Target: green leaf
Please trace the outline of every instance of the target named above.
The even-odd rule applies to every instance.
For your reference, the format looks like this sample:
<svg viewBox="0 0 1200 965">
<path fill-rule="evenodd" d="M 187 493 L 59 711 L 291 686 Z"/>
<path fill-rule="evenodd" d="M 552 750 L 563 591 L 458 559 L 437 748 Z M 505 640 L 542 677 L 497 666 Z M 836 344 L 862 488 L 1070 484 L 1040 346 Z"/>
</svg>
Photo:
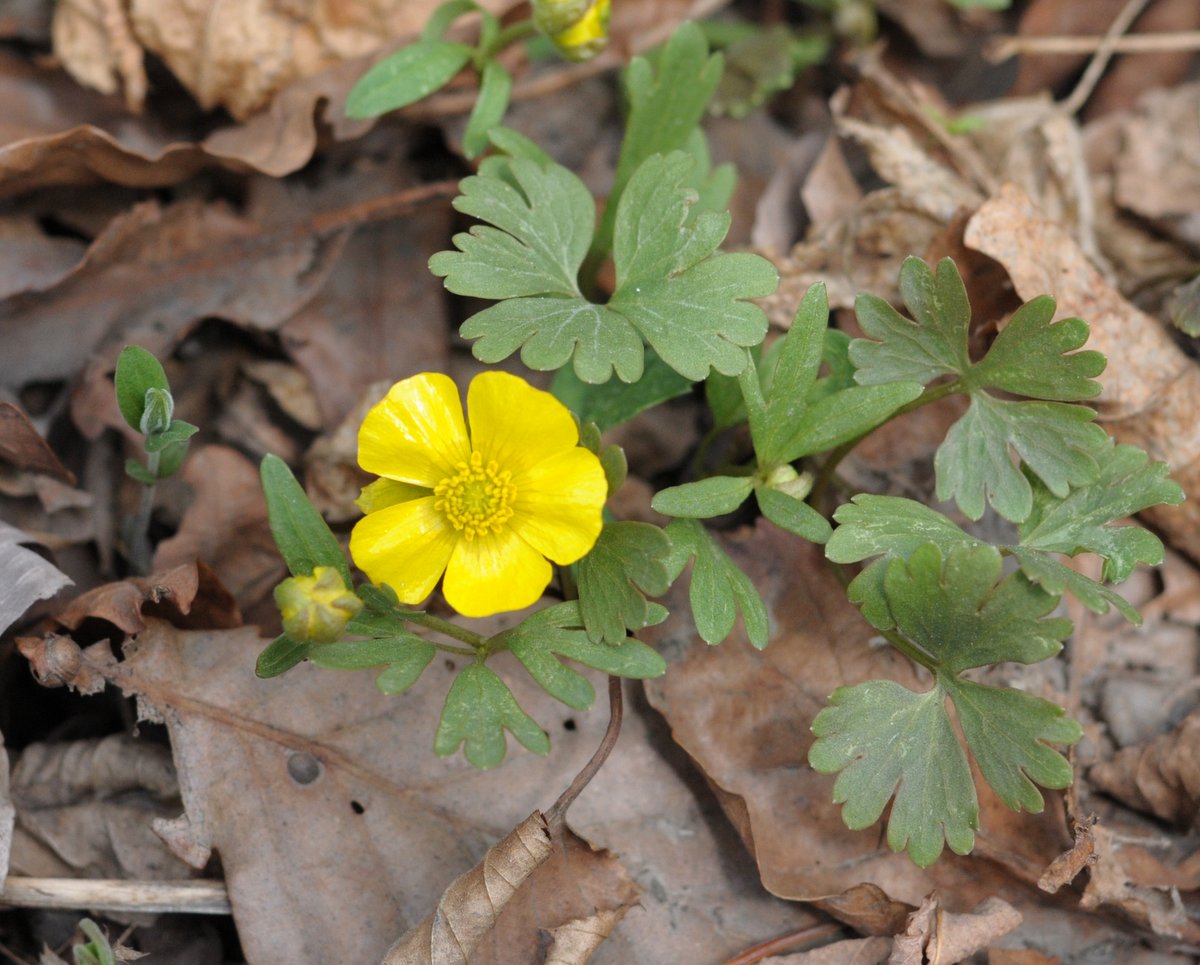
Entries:
<svg viewBox="0 0 1200 965">
<path fill-rule="evenodd" d="M 461 180 L 454 208 L 485 223 L 452 238 L 459 251 L 439 252 L 430 259 L 430 271 L 444 278 L 446 289 L 457 294 L 496 299 L 552 295 L 567 299 L 581 299 L 576 277 L 592 235 L 595 206 L 590 192 L 574 174 L 562 166 L 516 157 L 506 159 L 506 170 L 512 174 L 515 185 L 495 176 L 475 175 Z"/>
<path fill-rule="evenodd" d="M 159 480 L 167 478 L 177 472 L 187 455 L 189 444 L 186 440 L 182 442 L 171 442 L 160 452 L 157 476 Z"/>
<path fill-rule="evenodd" d="M 939 512 L 914 500 L 898 497 L 859 494 L 834 512 L 834 518 L 839 524 L 825 546 L 826 557 L 836 563 L 854 563 L 876 556 L 883 557 L 862 570 L 848 586 L 848 599 L 861 607 L 865 618 L 878 629 L 888 630 L 895 624 L 885 598 L 883 582 L 888 562 L 896 558 L 908 559 L 916 549 L 927 543 L 935 543 L 945 554 L 957 546 L 976 546 L 980 543 Z"/>
<path fill-rule="evenodd" d="M 592 642 L 583 626 L 583 620 L 578 602 L 568 602 L 539 611 L 505 634 L 504 639 L 508 648 L 524 666 L 537 683 L 552 696 L 575 709 L 584 710 L 591 706 L 595 697 L 594 689 L 585 677 L 561 663 L 558 657 L 564 657 L 613 675 L 641 679 L 660 676 L 666 669 L 665 661 L 656 651 L 637 640 L 622 636 L 617 644 Z"/>
<path fill-rule="evenodd" d="M 464 752 L 468 761 L 477 768 L 486 769 L 501 764 L 506 754 L 506 729 L 529 751 L 544 755 L 550 751 L 549 737 L 520 707 L 509 689 L 494 672 L 482 664 L 472 663 L 458 674 L 448 692 L 435 738 L 435 754 L 444 757 L 452 755 L 465 744 Z"/>
<path fill-rule="evenodd" d="M 275 455 L 269 454 L 262 459 L 260 473 L 267 506 L 270 529 L 282 557 L 292 575 L 311 575 L 316 566 L 330 566 L 336 568 L 348 588 L 353 584 L 348 565 L 339 545 L 324 519 L 312 504 L 285 462 Z"/>
<path fill-rule="evenodd" d="M 715 371 L 710 373 L 705 382 L 705 397 L 713 417 L 713 430 L 723 430 L 747 421 L 748 418 L 738 377 L 727 376 Z"/>
<path fill-rule="evenodd" d="M 917 382 L 896 382 L 879 385 L 855 386 L 833 392 L 811 403 L 802 421 L 792 426 L 785 426 L 779 444 L 784 462 L 791 462 L 804 456 L 828 451 L 865 434 L 883 423 L 901 407 L 921 395 L 923 386 Z"/>
<path fill-rule="evenodd" d="M 1075 555 L 1081 552 L 1092 552 L 1104 557 L 1104 580 L 1116 582 L 1126 579 L 1138 563 L 1157 565 L 1163 561 L 1163 546 L 1155 535 L 1137 526 L 1112 526 L 1113 522 L 1155 505 L 1180 503 L 1184 497 L 1183 490 L 1168 476 L 1169 468 L 1163 463 L 1151 463 L 1145 452 L 1132 445 L 1113 445 L 1110 440 L 1105 449 L 1095 453 L 1099 463 L 1099 475 L 1090 485 L 1059 495 L 1043 485 L 1036 485 L 1032 511 L 1019 528 L 1021 548 Z"/>
<path fill-rule="evenodd" d="M 944 700 L 952 700 L 967 744 L 984 778 L 1010 808 L 1040 811 L 1044 802 L 1035 785 L 1058 788 L 1071 783 L 1071 766 L 1049 743 L 1070 744 L 1081 737 L 1081 728 L 1058 707 L 1032 695 L 962 680 L 959 675 L 965 670 L 1006 661 L 1032 663 L 1056 654 L 1071 628 L 1070 620 L 1045 618 L 1058 601 L 1017 571 L 1001 579 L 1001 553 L 990 545 L 956 545 L 944 556 L 936 542 L 916 547 L 909 560 L 894 559 L 886 565 L 883 591 L 899 639 L 935 676 L 933 689 L 921 695 L 890 681 L 875 681 L 834 692 L 831 707 L 819 713 L 812 727 L 818 739 L 810 749 L 810 761 L 818 771 L 842 772 L 834 788 L 835 802 L 844 803 L 843 818 L 849 828 L 865 827 L 879 818 L 888 799 L 895 794 L 887 835 L 893 849 L 907 847 L 913 860 L 924 867 L 937 858 L 944 840 L 959 854 L 970 850 L 978 823 L 978 807 L 971 772 L 949 720 Z"/>
<path fill-rule="evenodd" d="M 1022 571 L 1029 579 L 1041 586 L 1050 593 L 1059 594 L 1070 592 L 1086 607 L 1096 613 L 1107 613 L 1112 606 L 1134 625 L 1141 624 L 1142 618 L 1138 611 L 1118 593 L 1061 563 L 1046 553 L 1018 546 L 1008 548 L 1018 561 Z"/>
<path fill-rule="evenodd" d="M 436 648 L 428 642 L 414 635 L 393 630 L 393 636 L 386 638 L 374 638 L 356 641 L 347 641 L 311 646 L 307 657 L 313 664 L 327 669 L 344 670 L 361 670 L 398 662 L 406 662 L 415 651 L 423 658 L 422 666 L 427 665 L 436 653 Z"/>
<path fill-rule="evenodd" d="M 964 286 L 952 261 L 944 258 L 933 272 L 921 259 L 908 258 L 901 269 L 901 293 L 914 320 L 906 319 L 879 297 L 862 296 L 855 305 L 861 327 L 870 338 L 853 340 L 848 357 L 858 368 L 854 378 L 865 386 L 900 380 L 927 382 L 944 375 L 955 376 L 951 386 L 970 395 L 971 403 L 963 417 L 951 428 L 935 457 L 938 499 L 954 499 L 967 517 L 979 520 L 987 503 L 1012 523 L 1024 520 L 1033 507 L 1030 485 L 1011 458 L 1013 452 L 1056 494 L 1064 497 L 1069 487 L 1084 485 L 1096 476 L 1096 463 L 1089 451 L 1104 445 L 1104 430 L 1089 424 L 1095 415 L 1090 408 L 1065 403 L 1096 396 L 1100 387 L 1092 378 L 1104 369 L 1104 359 L 1098 352 L 1076 351 L 1087 339 L 1087 324 L 1076 318 L 1053 323 L 1054 301 L 1044 295 L 1022 306 L 979 363 L 972 363 L 967 352 L 970 310 Z M 1027 396 L 1044 401 L 1007 401 L 988 393 L 988 389 Z"/>
<path fill-rule="evenodd" d="M 913 315 L 913 320 L 903 317 L 885 300 L 873 295 L 859 295 L 855 305 L 856 318 L 868 339 L 856 339 L 850 344 L 849 357 L 857 367 L 856 378 L 860 384 L 868 385 L 899 381 L 916 381 L 926 384 L 941 375 L 965 373 L 970 367 L 967 339 L 971 314 L 965 288 L 952 260 L 944 259 L 938 264 L 936 275 L 923 260 L 911 256 L 903 262 L 900 275 L 900 289 L 906 306 Z"/>
<path fill-rule="evenodd" d="M 714 476 L 700 481 L 681 485 L 662 490 L 653 497 L 651 505 L 655 511 L 669 516 L 688 518 L 707 518 L 726 514 L 734 511 L 743 503 L 753 489 L 754 481 L 751 477 Z"/>
<path fill-rule="evenodd" d="M 832 791 L 834 804 L 843 804 L 842 819 L 849 829 L 860 830 L 878 821 L 889 799 L 895 797 L 888 823 L 887 840 L 893 851 L 907 850 L 915 865 L 928 868 L 940 855 L 945 841 L 956 854 L 970 854 L 979 824 L 979 807 L 967 759 L 956 737 L 945 708 L 945 695 L 939 686 L 924 694 L 915 694 L 894 681 L 874 680 L 852 687 L 838 688 L 830 697 L 831 706 L 818 713 L 811 728 L 817 739 L 809 748 L 809 763 L 820 773 L 840 773 Z"/>
<path fill-rule="evenodd" d="M 421 39 L 425 41 L 433 41 L 443 39 L 455 21 L 466 14 L 480 10 L 478 4 L 472 0 L 448 0 L 436 8 L 427 21 L 421 33 Z"/>
<path fill-rule="evenodd" d="M 1010 446 L 1055 494 L 1065 496 L 1071 486 L 1082 486 L 1094 480 L 1099 469 L 1091 451 L 1103 446 L 1108 436 L 1091 421 L 1096 413 L 1088 407 L 1052 402 L 1014 402 L 997 400 L 985 393 L 974 393 L 966 413 L 952 426 L 935 455 L 938 500 L 954 499 L 966 517 L 977 521 L 983 515 L 985 498 L 1002 517 L 1019 524 L 1032 510 L 1032 486 L 1009 456 Z"/>
<path fill-rule="evenodd" d="M 1061 707 L 1034 695 L 1013 689 L 993 687 L 955 678 L 942 681 L 954 703 L 959 722 L 976 763 L 988 784 L 1011 810 L 1041 813 L 1045 803 L 1035 784 L 1054 789 L 1064 788 L 1072 784 L 1073 774 L 1070 762 L 1047 744 L 1073 744 L 1082 738 L 1082 729 Z"/>
<path fill-rule="evenodd" d="M 164 369 L 155 356 L 139 346 L 131 345 L 125 347 L 119 355 L 114 376 L 114 381 L 119 409 L 127 424 L 136 431 L 141 432 L 141 422 L 148 390 L 153 389 L 169 392 L 169 386 Z"/>
<path fill-rule="evenodd" d="M 668 575 L 673 583 L 691 557 L 695 558 L 689 590 L 689 598 L 697 631 L 706 642 L 714 645 L 722 642 L 731 633 L 740 609 L 748 639 L 756 649 L 763 649 L 769 641 L 769 623 L 766 607 L 750 579 L 733 562 L 702 525 L 693 519 L 675 519 L 666 529 L 673 550 L 667 562 Z"/>
<path fill-rule="evenodd" d="M 489 143 L 488 132 L 502 122 L 510 100 L 513 82 L 512 76 L 497 60 L 488 60 L 482 69 L 479 90 L 463 136 L 464 153 L 468 159 L 473 159 L 487 149 Z"/>
<path fill-rule="evenodd" d="M 306 658 L 311 644 L 294 640 L 285 634 L 282 634 L 260 652 L 257 660 L 255 672 L 259 678 L 269 678 L 281 675 L 291 669 Z"/>
<path fill-rule="evenodd" d="M 724 62 L 720 54 L 710 55 L 703 33 L 695 23 L 685 22 L 670 37 L 653 66 L 645 57 L 634 57 L 623 76 L 629 110 L 613 185 L 593 249 L 593 261 L 602 258 L 612 247 L 616 217 L 626 186 L 645 160 L 655 154 L 665 154 L 688 147 L 720 79 Z"/>
<path fill-rule="evenodd" d="M 585 382 L 570 368 L 561 368 L 554 376 L 551 392 L 583 422 L 594 422 L 602 432 L 629 421 L 637 415 L 661 403 L 688 393 L 693 384 L 661 360 L 653 350 L 645 351 L 645 364 L 641 377 L 631 384 L 609 381 L 598 385 Z"/>
<path fill-rule="evenodd" d="M 997 582 L 1001 573 L 1001 554 L 989 544 L 953 547 L 944 558 L 938 545 L 930 543 L 918 548 L 907 561 L 898 558 L 888 563 L 883 587 L 897 629 L 934 663 L 939 676 L 956 675 L 964 670 L 1007 661 L 1033 664 L 1060 652 L 1061 642 L 1072 630 L 1070 619 L 1044 619 L 1056 606 L 1058 598 L 1035 585 L 1018 572 Z"/>
<path fill-rule="evenodd" d="M 591 236 L 594 214 L 592 197 L 575 176 L 561 166 L 510 157 L 463 181 L 456 208 L 486 222 L 453 239 L 458 251 L 436 253 L 429 265 L 453 293 L 504 300 L 467 320 L 460 330 L 464 337 L 477 340 L 472 350 L 482 361 L 497 362 L 520 350 L 523 363 L 537 370 L 558 369 L 573 357 L 575 373 L 585 383 L 602 383 L 615 374 L 624 382 L 636 382 L 644 375 L 644 339 L 668 366 L 691 382 L 703 380 L 711 368 L 734 375 L 747 364 L 743 347 L 761 342 L 767 327 L 764 311 L 746 300 L 771 293 L 778 281 L 772 264 L 755 254 L 714 254 L 728 227 L 728 215 L 709 212 L 689 216 L 697 195 L 683 184 L 692 160 L 678 151 L 666 157 L 653 156 L 639 169 L 619 206 L 616 242 L 617 290 L 605 306 L 583 299 L 576 279 Z"/>
<path fill-rule="evenodd" d="M 173 420 L 165 430 L 147 435 L 145 439 L 145 450 L 149 453 L 160 452 L 173 443 L 185 443 L 199 431 L 197 426 L 181 420 Z"/>
<path fill-rule="evenodd" d="M 1089 334 L 1088 324 L 1079 318 L 1068 318 L 1052 324 L 1056 306 L 1053 298 L 1043 295 L 1022 305 L 992 343 L 984 359 L 975 366 L 971 378 L 985 385 L 1019 395 L 1049 400 L 1070 401 L 1092 398 L 1100 393 L 1101 385 L 1093 379 L 1107 367 L 1105 357 L 1097 351 L 1074 351 L 1084 346 Z"/>
<path fill-rule="evenodd" d="M 153 486 L 157 484 L 158 480 L 158 476 L 140 463 L 133 459 L 128 459 L 125 464 L 125 473 L 135 480 L 147 486 Z"/>
<path fill-rule="evenodd" d="M 386 667 L 376 678 L 376 685 L 381 693 L 393 695 L 405 692 L 415 684 L 436 653 L 436 648 L 431 648 L 431 653 L 414 648 L 408 651 L 402 658 Z"/>
<path fill-rule="evenodd" d="M 777 526 L 812 542 L 820 544 L 828 540 L 832 531 L 830 523 L 818 512 L 802 500 L 780 491 L 761 485 L 755 488 L 756 498 L 760 509 L 765 517 Z"/>
<path fill-rule="evenodd" d="M 648 523 L 625 521 L 606 524 L 594 547 L 575 567 L 580 612 L 590 640 L 613 645 L 621 643 L 629 630 L 637 631 L 651 624 L 652 613 L 647 596 L 660 596 L 671 586 L 665 563 L 671 549 L 671 541 L 661 529 Z"/>
<path fill-rule="evenodd" d="M 418 101 L 446 85 L 470 60 L 474 52 L 470 46 L 446 41 L 425 39 L 407 46 L 376 64 L 357 81 L 346 98 L 346 116 L 358 119 L 374 117 Z"/>
</svg>

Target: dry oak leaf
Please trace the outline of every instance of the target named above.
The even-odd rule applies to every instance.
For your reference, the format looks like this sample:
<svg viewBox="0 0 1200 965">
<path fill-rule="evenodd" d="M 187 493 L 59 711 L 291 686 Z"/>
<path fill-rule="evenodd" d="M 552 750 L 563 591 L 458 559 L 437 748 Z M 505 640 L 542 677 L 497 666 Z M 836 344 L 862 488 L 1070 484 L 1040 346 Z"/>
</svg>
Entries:
<svg viewBox="0 0 1200 965">
<path fill-rule="evenodd" d="M 1193 215 L 1200 207 L 1200 83 L 1191 83 L 1169 90 L 1151 90 L 1141 99 L 1135 111 L 1121 126 L 1122 148 L 1116 158 L 1115 198 L 1120 205 L 1142 216 L 1156 218 Z"/>
<path fill-rule="evenodd" d="M 970 908 L 1006 887 L 1012 876 L 1030 883 L 1066 841 L 1053 806 L 1041 815 L 1012 814 L 980 782 L 981 836 L 991 861 L 945 853 L 936 864 L 922 872 L 904 855 L 889 851 L 880 830 L 849 831 L 831 801 L 833 777 L 815 774 L 807 764 L 811 722 L 834 689 L 880 676 L 917 690 L 924 689 L 911 664 L 890 648 L 871 647 L 872 630 L 851 605 L 817 548 L 766 524 L 727 538 L 725 548 L 757 586 L 770 612 L 771 641 L 763 652 L 752 649 L 740 631 L 719 647 L 699 647 L 681 589 L 674 589 L 667 602 L 674 615 L 653 635 L 669 665 L 668 674 L 644 685 L 651 705 L 666 717 L 674 736 L 718 792 L 722 805 L 756 859 L 764 886 L 773 893 L 794 900 L 826 899 L 869 880 L 891 899 L 916 905 L 933 889 L 952 898 L 956 908 Z M 855 926 L 864 919 L 879 922 L 879 908 L 846 902 L 821 906 Z"/>
<path fill-rule="evenodd" d="M 24 615 L 27 609 L 38 600 L 48 598 L 72 582 L 63 572 L 42 557 L 21 545 L 35 541 L 20 530 L 0 520 L 0 632 L 7 629 Z"/>
<path fill-rule="evenodd" d="M 1002 263 L 1020 297 L 1025 300 L 1047 293 L 1057 300 L 1057 317 L 1078 316 L 1091 326 L 1087 348 L 1103 352 L 1110 362 L 1101 380 L 1104 389 L 1096 404 L 1101 423 L 1119 441 L 1144 448 L 1153 459 L 1165 461 L 1189 498 L 1179 506 L 1157 507 L 1143 514 L 1165 533 L 1167 539 L 1194 559 L 1200 559 L 1200 365 L 1183 353 L 1160 322 L 1143 313 L 1107 284 L 1063 227 L 1045 217 L 1020 188 L 1007 183 L 970 218 L 964 237 L 965 244 Z"/>
<path fill-rule="evenodd" d="M 0 458 L 8 462 L 20 471 L 49 476 L 58 481 L 73 486 L 76 482 L 75 476 L 64 466 L 24 412 L 11 402 L 0 402 Z"/>
</svg>

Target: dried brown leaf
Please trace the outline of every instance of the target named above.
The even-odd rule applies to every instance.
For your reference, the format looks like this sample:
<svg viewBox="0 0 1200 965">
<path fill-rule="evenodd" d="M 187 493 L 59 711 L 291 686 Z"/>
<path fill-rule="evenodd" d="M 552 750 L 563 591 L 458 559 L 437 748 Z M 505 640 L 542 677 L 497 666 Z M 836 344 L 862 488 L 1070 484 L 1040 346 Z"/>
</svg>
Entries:
<svg viewBox="0 0 1200 965">
<path fill-rule="evenodd" d="M 1079 316 L 1090 324 L 1088 347 L 1105 353 L 1110 363 L 1101 380 L 1104 388 L 1097 404 L 1100 419 L 1119 441 L 1133 443 L 1171 466 L 1172 476 L 1191 498 L 1180 506 L 1155 508 L 1145 514 L 1173 544 L 1195 558 L 1200 558 L 1200 451 L 1200 366 L 1179 350 L 1160 322 L 1140 311 L 1106 283 L 1062 225 L 1046 218 L 1016 185 L 1006 185 L 969 221 L 964 243 L 1003 263 L 1017 292 L 1025 301 L 1046 293 L 1056 298 L 1058 317 Z"/>
<path fill-rule="evenodd" d="M 165 619 L 180 627 L 225 628 L 240 625 L 240 616 L 232 596 L 223 587 L 210 567 L 201 562 L 187 562 L 144 578 L 136 577 L 96 587 L 75 598 L 55 615 L 55 619 L 70 630 L 77 630 L 85 620 L 93 618 L 108 621 L 127 634 L 136 634 L 145 629 L 144 615 Z"/>
<path fill-rule="evenodd" d="M 0 299 L 24 291 L 45 289 L 56 283 L 77 264 L 86 247 L 76 239 L 48 236 L 34 220 L 10 215 L 0 217 Z"/>
<path fill-rule="evenodd" d="M 812 904 L 862 933 L 875 936 L 885 936 L 902 932 L 907 916 L 915 910 L 912 905 L 894 900 L 878 886 L 869 882 L 864 882 L 853 886 L 839 894 L 811 899 Z"/>
<path fill-rule="evenodd" d="M 1171 731 L 1141 744 L 1121 749 L 1113 757 L 1094 766 L 1089 772 L 1089 780 L 1096 787 L 1136 810 L 1147 812 L 1180 828 L 1193 829 L 1200 827 L 1200 710 L 1190 714 Z"/>
<path fill-rule="evenodd" d="M 480 863 L 449 885 L 430 914 L 395 942 L 384 957 L 384 965 L 417 965 L 428 964 L 464 965 L 485 934 L 493 928 L 501 911 L 528 876 L 554 852 L 545 819 L 540 812 L 534 812 L 486 853 Z"/>
<path fill-rule="evenodd" d="M 75 477 L 61 462 L 30 421 L 27 415 L 17 406 L 8 402 L 0 402 L 0 458 L 8 461 L 19 470 L 47 475 L 72 486 L 76 483 Z"/>
<path fill-rule="evenodd" d="M 1200 208 L 1200 111 L 1196 108 L 1200 99 L 1200 83 L 1191 83 L 1168 90 L 1152 90 L 1143 97 L 1134 113 L 1121 126 L 1122 149 L 1116 159 L 1115 197 L 1118 203 L 1137 214 L 1153 218 L 1191 215 Z"/>
<path fill-rule="evenodd" d="M 545 959 L 545 965 L 587 965 L 594 953 L 608 937 L 625 912 L 621 910 L 603 910 L 582 919 L 575 919 L 565 924 L 549 930 L 552 940 Z"/>
<path fill-rule="evenodd" d="M 106 94 L 113 94 L 123 90 L 126 107 L 137 114 L 142 109 L 148 85 L 141 48 L 133 38 L 122 3 L 118 0 L 61 0 L 55 7 L 52 28 L 52 36 L 55 53 L 67 71 L 80 83 Z"/>
<path fill-rule="evenodd" d="M 9 873 L 11 845 L 14 826 L 15 810 L 11 800 L 10 789 L 10 767 L 8 754 L 4 751 L 3 734 L 0 732 L 0 896 L 4 890 L 3 882 Z"/>
<path fill-rule="evenodd" d="M 1066 885 L 1071 883 L 1082 871 L 1096 861 L 1094 837 L 1092 831 L 1096 817 L 1092 815 L 1089 819 L 1083 821 L 1075 820 L 1073 826 L 1075 841 L 1071 849 L 1056 857 L 1038 880 L 1038 887 L 1045 892 L 1053 894 Z"/>
<path fill-rule="evenodd" d="M 176 535 L 158 545 L 154 559 L 154 571 L 161 571 L 197 561 L 207 563 L 243 611 L 267 597 L 286 573 L 267 522 L 266 505 L 257 468 L 235 449 L 222 446 L 205 446 L 192 453 L 183 465 L 182 478 L 194 491 L 194 500 L 186 511 Z"/>
</svg>

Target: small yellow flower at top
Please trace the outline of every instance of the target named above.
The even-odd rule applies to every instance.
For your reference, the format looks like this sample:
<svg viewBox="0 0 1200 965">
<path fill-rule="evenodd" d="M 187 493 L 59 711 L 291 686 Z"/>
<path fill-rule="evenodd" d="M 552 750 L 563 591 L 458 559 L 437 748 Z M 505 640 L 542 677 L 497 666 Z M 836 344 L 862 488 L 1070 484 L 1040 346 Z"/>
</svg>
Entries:
<svg viewBox="0 0 1200 965">
<path fill-rule="evenodd" d="M 339 640 L 348 622 L 361 610 L 362 602 L 345 584 L 339 572 L 334 567 L 316 566 L 310 576 L 296 576 L 285 580 L 276 587 L 274 597 L 281 614 L 285 631 L 293 640 L 316 643 L 331 643 Z"/>
<path fill-rule="evenodd" d="M 533 0 L 534 21 L 564 56 L 572 60 L 583 61 L 593 58 L 607 46 L 611 4 L 611 0 Z"/>
<path fill-rule="evenodd" d="M 597 456 L 579 445 L 578 429 L 569 411 L 552 396 L 505 372 L 484 372 L 474 378 L 467 392 L 468 428 L 456 386 L 447 375 L 426 372 L 394 384 L 386 398 L 368 412 L 359 433 L 359 464 L 382 478 L 364 488 L 358 504 L 367 515 L 355 525 L 350 542 L 351 557 L 374 583 L 390 585 L 402 603 L 416 604 L 430 594 L 444 573 L 443 593 L 448 603 L 462 615 L 474 617 L 523 608 L 537 601 L 553 576 L 550 561 L 566 566 L 589 552 L 600 534 L 608 483 Z"/>
</svg>

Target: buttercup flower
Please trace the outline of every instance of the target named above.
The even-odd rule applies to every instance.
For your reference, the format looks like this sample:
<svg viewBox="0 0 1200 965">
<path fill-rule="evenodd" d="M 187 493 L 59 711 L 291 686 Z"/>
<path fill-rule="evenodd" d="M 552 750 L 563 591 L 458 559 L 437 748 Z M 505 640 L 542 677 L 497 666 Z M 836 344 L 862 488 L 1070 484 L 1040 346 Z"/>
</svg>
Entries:
<svg viewBox="0 0 1200 965">
<path fill-rule="evenodd" d="M 469 431 L 454 381 L 442 374 L 424 373 L 394 384 L 386 398 L 369 411 L 359 432 L 359 464 L 382 478 L 364 488 L 358 504 L 367 515 L 354 526 L 349 547 L 353 559 L 374 583 L 388 584 L 405 604 L 417 604 L 433 590 L 444 571 L 443 593 L 452 607 L 468 617 L 527 607 L 538 599 L 553 576 L 550 561 L 565 566 L 587 554 L 599 536 L 608 484 L 597 456 L 579 446 L 578 431 L 570 412 L 549 394 L 506 372 L 486 372 L 475 377 L 468 390 Z"/>
</svg>

